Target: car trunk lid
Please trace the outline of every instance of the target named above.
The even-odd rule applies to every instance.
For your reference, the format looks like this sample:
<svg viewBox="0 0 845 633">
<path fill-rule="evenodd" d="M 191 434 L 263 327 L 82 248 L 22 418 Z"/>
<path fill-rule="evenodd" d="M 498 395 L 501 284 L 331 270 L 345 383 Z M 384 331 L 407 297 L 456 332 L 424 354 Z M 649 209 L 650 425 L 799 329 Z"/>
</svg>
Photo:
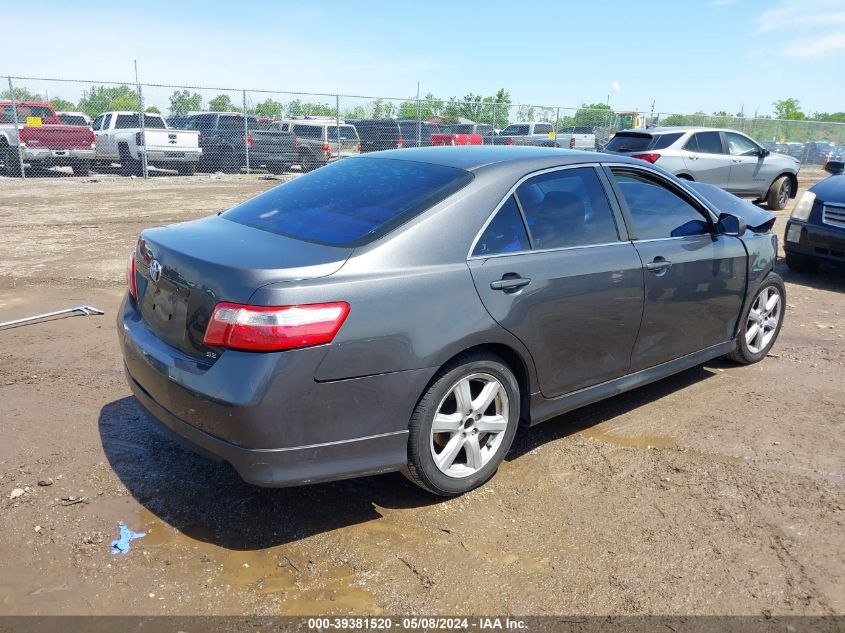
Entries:
<svg viewBox="0 0 845 633">
<path fill-rule="evenodd" d="M 202 345 L 206 328 L 214 306 L 221 301 L 247 304 L 257 288 L 270 283 L 309 279 L 331 275 L 341 268 L 353 249 L 305 242 L 216 217 L 143 231 L 135 252 L 138 304 L 143 319 L 148 329 L 166 343 L 190 356 L 214 361 L 222 350 Z"/>
</svg>

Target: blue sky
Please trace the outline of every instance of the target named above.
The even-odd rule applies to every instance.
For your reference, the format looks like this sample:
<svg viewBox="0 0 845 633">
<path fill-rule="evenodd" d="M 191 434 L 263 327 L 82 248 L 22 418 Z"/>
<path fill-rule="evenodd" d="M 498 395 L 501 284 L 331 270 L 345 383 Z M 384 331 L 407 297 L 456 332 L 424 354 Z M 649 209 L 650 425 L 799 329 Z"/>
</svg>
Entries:
<svg viewBox="0 0 845 633">
<path fill-rule="evenodd" d="M 418 80 L 423 94 L 460 97 L 469 92 L 487 95 L 504 86 L 515 103 L 568 106 L 608 99 L 616 109 L 635 108 L 663 112 L 726 111 L 769 114 L 776 99 L 797 97 L 805 111 L 845 111 L 845 3 L 840 0 L 658 0 L 583 2 L 503 1 L 469 2 L 430 0 L 426 3 L 317 0 L 298 2 L 171 1 L 62 3 L 46 0 L 33 7 L 19 1 L 4 9 L 4 42 L 0 59 L 0 74 L 124 81 L 133 77 L 132 60 L 137 59 L 142 80 L 151 82 L 405 97 L 415 95 Z M 22 83 L 31 89 L 76 100 L 83 86 L 30 81 Z M 147 91 L 150 102 L 166 107 L 169 89 Z"/>
</svg>

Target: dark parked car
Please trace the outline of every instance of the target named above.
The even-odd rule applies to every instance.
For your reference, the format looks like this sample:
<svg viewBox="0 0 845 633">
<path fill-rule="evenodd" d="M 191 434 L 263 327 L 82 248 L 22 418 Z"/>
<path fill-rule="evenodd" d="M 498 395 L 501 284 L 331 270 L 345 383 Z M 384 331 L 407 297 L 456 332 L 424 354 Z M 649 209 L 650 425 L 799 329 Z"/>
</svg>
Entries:
<svg viewBox="0 0 845 633">
<path fill-rule="evenodd" d="M 432 134 L 437 133 L 438 128 L 425 122 L 418 122 L 415 120 L 398 120 L 400 131 L 403 141 L 403 146 L 407 148 L 414 147 L 428 147 L 432 145 Z"/>
<path fill-rule="evenodd" d="M 845 164 L 842 160 L 829 160 L 824 168 L 833 175 L 818 183 L 805 192 L 794 208 L 785 230 L 784 248 L 788 267 L 797 272 L 814 272 L 823 261 L 845 264 L 845 176 L 842 171 Z"/>
<path fill-rule="evenodd" d="M 785 286 L 773 271 L 777 239 L 769 230 L 775 216 L 709 185 L 686 183 L 639 160 L 548 148 L 467 146 L 409 149 L 349 158 L 294 179 L 213 217 L 143 231 L 129 262 L 129 292 L 120 310 L 118 326 L 128 381 L 136 397 L 157 420 L 213 458 L 230 462 L 249 483 L 277 487 L 402 469 L 418 485 L 439 495 L 461 494 L 492 477 L 522 423 L 527 426 L 727 354 L 742 363 L 762 361 L 776 339 L 784 316 Z"/>
<path fill-rule="evenodd" d="M 264 167 L 272 173 L 283 173 L 289 169 L 292 164 L 298 162 L 298 155 L 295 148 L 294 135 L 289 132 L 261 129 L 255 117 L 248 116 L 245 127 L 243 114 L 210 112 L 188 116 L 182 123 L 183 128 L 189 130 L 198 130 L 200 134 L 199 142 L 202 149 L 202 158 L 198 167 L 200 171 L 222 171 L 226 173 L 236 173 L 246 165 L 246 152 L 248 148 L 250 168 Z"/>
<path fill-rule="evenodd" d="M 406 145 L 397 119 L 357 119 L 353 120 L 347 119 L 346 122 L 355 125 L 361 144 L 361 153 L 402 148 Z"/>
</svg>

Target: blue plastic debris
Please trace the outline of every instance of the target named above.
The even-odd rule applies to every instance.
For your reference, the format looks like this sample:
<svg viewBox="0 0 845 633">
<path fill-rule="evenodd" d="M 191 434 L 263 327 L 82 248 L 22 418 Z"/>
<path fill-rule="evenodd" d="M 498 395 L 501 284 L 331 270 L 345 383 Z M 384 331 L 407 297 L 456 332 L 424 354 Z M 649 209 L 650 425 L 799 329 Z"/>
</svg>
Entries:
<svg viewBox="0 0 845 633">
<path fill-rule="evenodd" d="M 122 553 L 123 554 L 127 553 L 130 549 L 130 541 L 136 539 L 144 537 L 147 533 L 140 533 L 134 532 L 127 527 L 123 522 L 119 522 L 118 526 L 120 535 L 119 539 L 112 541 L 111 545 L 112 549 L 112 554 Z"/>
</svg>

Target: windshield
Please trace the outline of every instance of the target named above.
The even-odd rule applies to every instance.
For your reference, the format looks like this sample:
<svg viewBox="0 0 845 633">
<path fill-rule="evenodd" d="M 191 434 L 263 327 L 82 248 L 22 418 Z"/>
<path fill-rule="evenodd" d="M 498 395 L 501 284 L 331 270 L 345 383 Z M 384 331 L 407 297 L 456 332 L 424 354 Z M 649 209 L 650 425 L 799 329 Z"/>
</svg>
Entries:
<svg viewBox="0 0 845 633">
<path fill-rule="evenodd" d="M 402 160 L 359 158 L 350 158 L 306 174 L 257 196 L 233 208 L 221 216 L 229 220 L 302 240 L 337 246 L 353 246 L 366 243 L 402 224 L 458 190 L 473 179 L 468 171 L 440 165 Z"/>
</svg>

